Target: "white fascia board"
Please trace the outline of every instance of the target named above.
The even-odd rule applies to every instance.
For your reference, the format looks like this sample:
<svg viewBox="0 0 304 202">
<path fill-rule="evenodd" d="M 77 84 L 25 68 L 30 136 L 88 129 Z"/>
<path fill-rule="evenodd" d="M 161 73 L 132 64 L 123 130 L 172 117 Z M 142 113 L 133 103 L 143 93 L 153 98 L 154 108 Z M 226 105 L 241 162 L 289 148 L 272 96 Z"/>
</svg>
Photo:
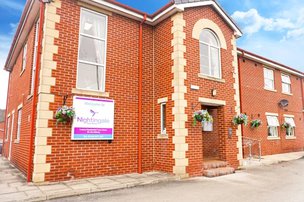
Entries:
<svg viewBox="0 0 304 202">
<path fill-rule="evenodd" d="M 238 54 L 241 55 L 242 55 L 246 58 L 248 58 L 261 63 L 267 66 L 275 68 L 281 70 L 285 72 L 289 72 L 288 73 L 302 77 L 304 77 L 304 74 L 299 73 L 284 67 L 268 61 L 246 53 L 244 53 L 244 55 L 242 51 L 238 51 Z"/>
<path fill-rule="evenodd" d="M 121 14 L 125 16 L 127 14 L 128 16 L 132 16 L 133 20 L 134 18 L 136 19 L 143 20 L 144 18 L 144 16 L 128 9 L 124 8 L 119 6 L 106 1 L 100 0 L 81 0 L 84 2 L 89 3 L 94 2 L 107 8 L 109 8 L 119 12 Z M 152 19 L 151 18 L 147 18 L 146 21 L 152 23 Z"/>
<path fill-rule="evenodd" d="M 169 7 L 162 12 L 155 16 L 152 20 L 152 25 L 156 25 L 157 24 L 168 16 L 170 16 L 172 12 L 177 12 L 185 10 L 183 8 L 179 8 L 177 5 L 173 5 Z"/>
<path fill-rule="evenodd" d="M 212 5 L 219 13 L 224 19 L 234 30 L 237 37 L 241 37 L 242 36 L 242 32 L 240 30 L 232 21 L 227 15 L 218 5 L 218 4 L 213 1 L 205 1 L 201 2 L 197 2 L 181 4 L 178 4 L 177 7 L 181 9 L 194 7 L 203 6 Z"/>
</svg>

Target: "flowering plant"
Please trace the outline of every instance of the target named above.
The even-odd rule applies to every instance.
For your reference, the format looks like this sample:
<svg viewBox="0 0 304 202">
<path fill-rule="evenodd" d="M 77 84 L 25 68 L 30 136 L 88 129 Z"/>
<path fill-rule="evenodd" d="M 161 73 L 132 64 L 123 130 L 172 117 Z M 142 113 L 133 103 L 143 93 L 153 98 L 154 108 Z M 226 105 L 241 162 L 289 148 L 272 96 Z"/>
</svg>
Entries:
<svg viewBox="0 0 304 202">
<path fill-rule="evenodd" d="M 241 112 L 241 114 L 234 116 L 233 121 L 232 121 L 234 125 L 238 125 L 242 124 L 247 125 L 248 121 L 248 116 L 246 114 L 242 114 Z"/>
<path fill-rule="evenodd" d="M 73 108 L 71 107 L 69 107 L 65 105 L 59 108 L 58 109 L 55 114 L 55 118 L 57 123 L 61 123 L 59 122 L 65 123 L 70 122 L 73 118 L 75 114 L 75 112 Z"/>
<path fill-rule="evenodd" d="M 194 111 L 193 118 L 193 125 L 195 126 L 197 122 L 211 122 L 211 123 L 213 122 L 213 118 L 212 117 L 208 112 L 207 110 L 199 110 L 195 112 Z"/>
<path fill-rule="evenodd" d="M 286 122 L 285 122 L 280 126 L 283 128 L 288 129 L 292 128 L 291 124 Z"/>
<path fill-rule="evenodd" d="M 254 119 L 256 120 L 252 120 L 250 123 L 251 128 L 258 128 L 262 123 L 262 121 L 258 119 Z"/>
</svg>

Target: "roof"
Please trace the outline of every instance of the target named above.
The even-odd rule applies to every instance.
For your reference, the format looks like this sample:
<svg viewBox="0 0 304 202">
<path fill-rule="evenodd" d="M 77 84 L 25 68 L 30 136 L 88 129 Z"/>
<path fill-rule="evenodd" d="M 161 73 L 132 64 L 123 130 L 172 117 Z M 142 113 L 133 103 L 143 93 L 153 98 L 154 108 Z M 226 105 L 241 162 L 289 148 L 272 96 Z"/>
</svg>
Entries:
<svg viewBox="0 0 304 202">
<path fill-rule="evenodd" d="M 245 58 L 247 58 L 257 62 L 259 62 L 266 66 L 281 70 L 288 73 L 296 75 L 302 77 L 304 77 L 304 73 L 298 70 L 285 65 L 267 58 L 261 56 L 254 53 L 252 53 L 246 50 L 239 48 L 237 48 L 238 52 L 238 54 L 244 57 Z"/>
<path fill-rule="evenodd" d="M 172 0 L 166 5 L 151 15 L 138 10 L 113 0 L 77 0 L 87 3 L 122 15 L 139 21 L 144 21 L 145 18 L 145 23 L 153 26 L 156 25 L 165 19 L 177 12 L 181 12 L 188 8 L 204 6 L 212 6 L 223 18 L 227 23 L 234 31 L 236 37 L 242 36 L 242 32 L 236 24 L 231 18 L 217 2 L 213 0 Z M 4 70 L 11 71 L 19 54 L 22 49 L 25 40 L 37 16 L 39 9 L 39 0 L 28 0 L 26 4 L 22 15 L 9 52 L 5 65 Z"/>
</svg>

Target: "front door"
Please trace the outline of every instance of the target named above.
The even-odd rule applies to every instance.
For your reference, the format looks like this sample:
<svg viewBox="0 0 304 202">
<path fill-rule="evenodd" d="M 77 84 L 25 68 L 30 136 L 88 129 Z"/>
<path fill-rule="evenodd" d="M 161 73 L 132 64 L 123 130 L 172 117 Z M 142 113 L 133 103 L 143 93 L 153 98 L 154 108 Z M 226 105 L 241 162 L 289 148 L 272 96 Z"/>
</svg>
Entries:
<svg viewBox="0 0 304 202">
<path fill-rule="evenodd" d="M 203 137 L 202 139 L 203 141 L 203 159 L 207 160 L 210 159 L 219 159 L 220 147 L 219 128 L 219 107 L 211 106 L 202 106 L 202 109 L 207 110 L 208 110 L 208 113 L 212 116 L 213 120 L 213 127 L 212 131 L 204 131 L 204 129 L 202 133 Z"/>
</svg>

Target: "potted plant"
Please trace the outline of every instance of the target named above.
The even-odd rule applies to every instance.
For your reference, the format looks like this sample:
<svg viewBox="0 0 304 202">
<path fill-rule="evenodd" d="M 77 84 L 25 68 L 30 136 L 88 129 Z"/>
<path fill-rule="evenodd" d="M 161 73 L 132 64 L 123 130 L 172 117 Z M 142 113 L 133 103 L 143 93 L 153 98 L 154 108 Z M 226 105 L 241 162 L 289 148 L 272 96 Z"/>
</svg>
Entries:
<svg viewBox="0 0 304 202">
<path fill-rule="evenodd" d="M 251 128 L 258 128 L 262 123 L 263 122 L 259 119 L 255 119 L 251 121 L 250 124 Z"/>
<path fill-rule="evenodd" d="M 194 111 L 193 118 L 193 125 L 195 126 L 197 122 L 201 122 L 202 124 L 203 130 L 206 131 L 212 131 L 213 129 L 213 119 L 211 115 L 209 114 L 207 110 L 199 110 L 195 112 Z"/>
<path fill-rule="evenodd" d="M 286 132 L 289 133 L 292 127 L 290 123 L 285 122 L 280 126 L 285 129 L 286 129 Z"/>
<path fill-rule="evenodd" d="M 61 123 L 65 123 L 70 122 L 72 121 L 75 114 L 75 112 L 73 108 L 71 107 L 69 107 L 65 105 L 59 108 L 58 109 L 55 114 L 56 124 Z"/>
<path fill-rule="evenodd" d="M 241 112 L 241 114 L 234 116 L 233 121 L 232 121 L 234 125 L 240 125 L 242 124 L 247 125 L 248 121 L 248 116 L 246 114 L 242 114 Z"/>
</svg>

